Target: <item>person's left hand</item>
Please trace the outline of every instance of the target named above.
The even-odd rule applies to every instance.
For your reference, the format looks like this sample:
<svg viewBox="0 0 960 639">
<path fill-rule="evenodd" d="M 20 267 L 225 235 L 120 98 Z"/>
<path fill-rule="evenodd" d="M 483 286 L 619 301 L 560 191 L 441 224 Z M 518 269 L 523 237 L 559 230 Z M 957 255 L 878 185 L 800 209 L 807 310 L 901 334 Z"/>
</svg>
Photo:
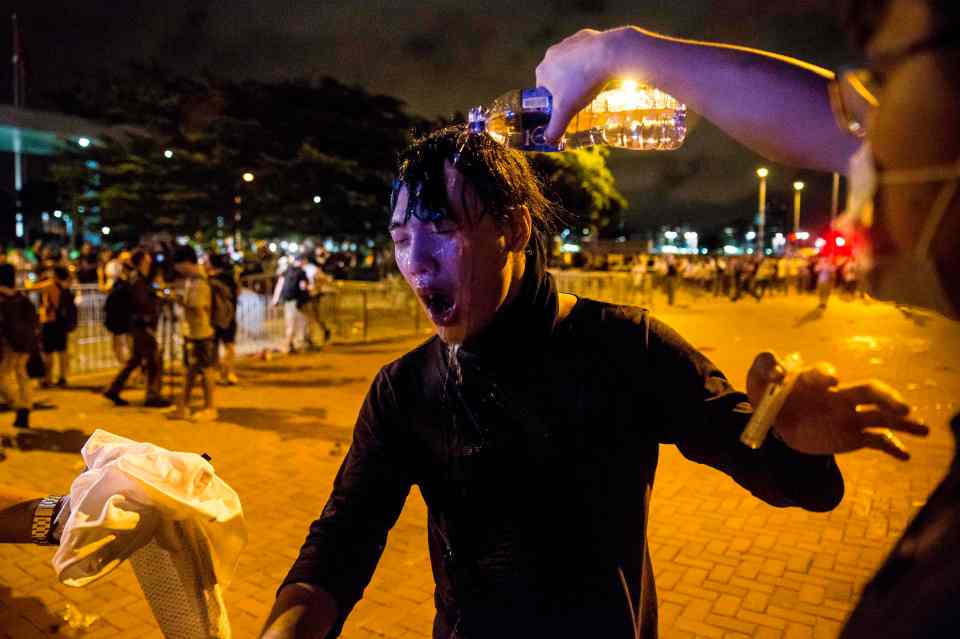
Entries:
<svg viewBox="0 0 960 639">
<path fill-rule="evenodd" d="M 925 437 L 930 430 L 925 425 L 908 417 L 910 408 L 894 388 L 877 380 L 839 387 L 835 368 L 827 363 L 821 363 L 812 368 L 801 371 L 775 422 L 774 428 L 782 440 L 793 449 L 803 453 L 823 455 L 850 452 L 864 448 L 874 448 L 901 460 L 909 459 L 909 453 L 894 431 Z M 758 404 L 768 383 L 784 379 L 785 371 L 772 353 L 764 352 L 756 357 L 748 374 L 747 392 L 754 407 Z"/>
</svg>

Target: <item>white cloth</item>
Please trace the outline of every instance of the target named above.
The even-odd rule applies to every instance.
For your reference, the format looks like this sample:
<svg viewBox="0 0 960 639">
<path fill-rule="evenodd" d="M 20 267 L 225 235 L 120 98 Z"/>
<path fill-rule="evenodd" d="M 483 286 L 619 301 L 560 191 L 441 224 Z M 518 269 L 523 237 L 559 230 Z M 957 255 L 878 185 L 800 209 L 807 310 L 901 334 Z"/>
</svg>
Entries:
<svg viewBox="0 0 960 639">
<path fill-rule="evenodd" d="M 221 590 L 229 585 L 247 537 L 239 496 L 217 476 L 211 464 L 198 454 L 169 451 L 149 443 L 140 443 L 97 429 L 80 452 L 88 469 L 75 479 L 70 490 L 70 511 L 53 564 L 61 582 L 71 586 L 83 586 L 108 574 L 125 559 L 130 558 L 146 595 L 166 637 L 230 637 L 230 629 Z"/>
</svg>

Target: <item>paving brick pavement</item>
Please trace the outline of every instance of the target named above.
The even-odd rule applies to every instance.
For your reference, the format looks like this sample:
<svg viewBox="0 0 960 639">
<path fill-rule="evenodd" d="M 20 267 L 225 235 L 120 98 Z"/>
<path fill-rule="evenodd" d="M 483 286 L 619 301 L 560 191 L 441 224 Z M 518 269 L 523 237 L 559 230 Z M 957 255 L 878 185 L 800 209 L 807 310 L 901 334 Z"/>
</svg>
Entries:
<svg viewBox="0 0 960 639">
<path fill-rule="evenodd" d="M 822 319 L 809 313 L 810 300 L 766 300 L 762 305 L 701 302 L 693 308 L 659 309 L 662 317 L 715 360 L 739 384 L 754 353 L 761 348 L 799 349 L 807 360 L 832 359 L 848 380 L 878 376 L 898 385 L 935 429 L 929 440 L 913 443 L 914 458 L 907 466 L 870 451 L 840 458 L 848 489 L 843 503 L 830 514 L 767 507 L 717 471 L 684 460 L 673 447 L 663 447 L 654 494 L 649 532 L 660 601 L 662 638 L 834 638 L 861 588 L 944 471 L 952 455 L 952 442 L 945 425 L 960 391 L 960 372 L 952 367 L 960 351 L 960 330 L 945 321 L 906 317 L 889 306 L 834 303 Z M 295 556 L 308 525 L 321 508 L 350 437 L 353 420 L 371 379 L 381 365 L 417 343 L 410 341 L 337 347 L 321 354 L 279 358 L 268 362 L 247 359 L 241 368 L 242 387 L 221 389 L 221 420 L 203 426 L 167 419 L 157 412 L 135 407 L 118 410 L 88 390 L 47 393 L 58 409 L 34 413 L 36 429 L 55 431 L 70 449 L 98 427 L 172 448 L 210 453 L 220 475 L 242 495 L 251 538 L 226 599 L 237 638 L 255 636 L 271 604 L 276 586 Z M 67 603 L 99 617 L 82 637 L 133 638 L 160 636 L 128 565 L 84 590 L 58 585 L 49 566 L 50 550 L 27 545 L 0 545 L 0 639 L 71 635 L 60 615 Z M 429 637 L 433 614 L 432 581 L 426 550 L 425 506 L 414 490 L 393 533 L 373 581 L 343 631 L 347 639 Z M 71 453 L 8 448 L 0 469 L 0 481 L 47 491 L 65 490 L 79 468 L 79 457 Z M 14 435 L 6 417 L 0 435 Z"/>
</svg>

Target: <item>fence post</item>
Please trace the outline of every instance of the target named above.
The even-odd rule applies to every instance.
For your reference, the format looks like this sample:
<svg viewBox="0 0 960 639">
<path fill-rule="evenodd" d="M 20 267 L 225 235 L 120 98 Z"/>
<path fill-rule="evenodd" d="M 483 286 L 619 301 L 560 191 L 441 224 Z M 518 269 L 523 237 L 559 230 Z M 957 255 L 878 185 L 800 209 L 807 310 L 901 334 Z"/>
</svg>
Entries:
<svg viewBox="0 0 960 639">
<path fill-rule="evenodd" d="M 363 341 L 366 342 L 368 338 L 368 322 L 369 318 L 368 313 L 368 293 L 365 289 L 363 292 L 362 290 L 363 316 Z"/>
</svg>

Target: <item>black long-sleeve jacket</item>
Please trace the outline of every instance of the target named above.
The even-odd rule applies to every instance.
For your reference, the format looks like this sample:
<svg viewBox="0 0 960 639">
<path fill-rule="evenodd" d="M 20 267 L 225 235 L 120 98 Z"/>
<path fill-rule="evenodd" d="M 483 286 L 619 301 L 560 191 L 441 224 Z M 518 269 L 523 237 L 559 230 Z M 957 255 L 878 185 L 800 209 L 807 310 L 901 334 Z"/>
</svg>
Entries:
<svg viewBox="0 0 960 639">
<path fill-rule="evenodd" d="M 737 441 L 752 412 L 748 402 L 701 353 L 644 310 L 580 299 L 566 318 L 557 322 L 556 292 L 548 275 L 539 286 L 527 285 L 523 299 L 494 324 L 476 352 L 452 351 L 436 337 L 379 371 L 358 417 L 353 442 L 335 480 L 332 493 L 284 583 L 303 582 L 319 585 L 334 597 L 342 613 L 338 630 L 367 585 L 411 486 L 417 484 L 428 506 L 428 539 L 436 589 L 435 639 L 498 637 L 604 638 L 655 637 L 657 632 L 656 594 L 646 540 L 647 515 L 660 444 L 675 444 L 688 459 L 718 468 L 767 503 L 823 511 L 835 507 L 843 496 L 843 480 L 832 457 L 801 455 L 772 437 L 756 452 Z"/>
<path fill-rule="evenodd" d="M 133 277 L 131 284 L 131 298 L 132 326 L 136 328 L 156 329 L 159 321 L 159 303 L 155 292 L 147 278 L 138 274 Z"/>
</svg>

